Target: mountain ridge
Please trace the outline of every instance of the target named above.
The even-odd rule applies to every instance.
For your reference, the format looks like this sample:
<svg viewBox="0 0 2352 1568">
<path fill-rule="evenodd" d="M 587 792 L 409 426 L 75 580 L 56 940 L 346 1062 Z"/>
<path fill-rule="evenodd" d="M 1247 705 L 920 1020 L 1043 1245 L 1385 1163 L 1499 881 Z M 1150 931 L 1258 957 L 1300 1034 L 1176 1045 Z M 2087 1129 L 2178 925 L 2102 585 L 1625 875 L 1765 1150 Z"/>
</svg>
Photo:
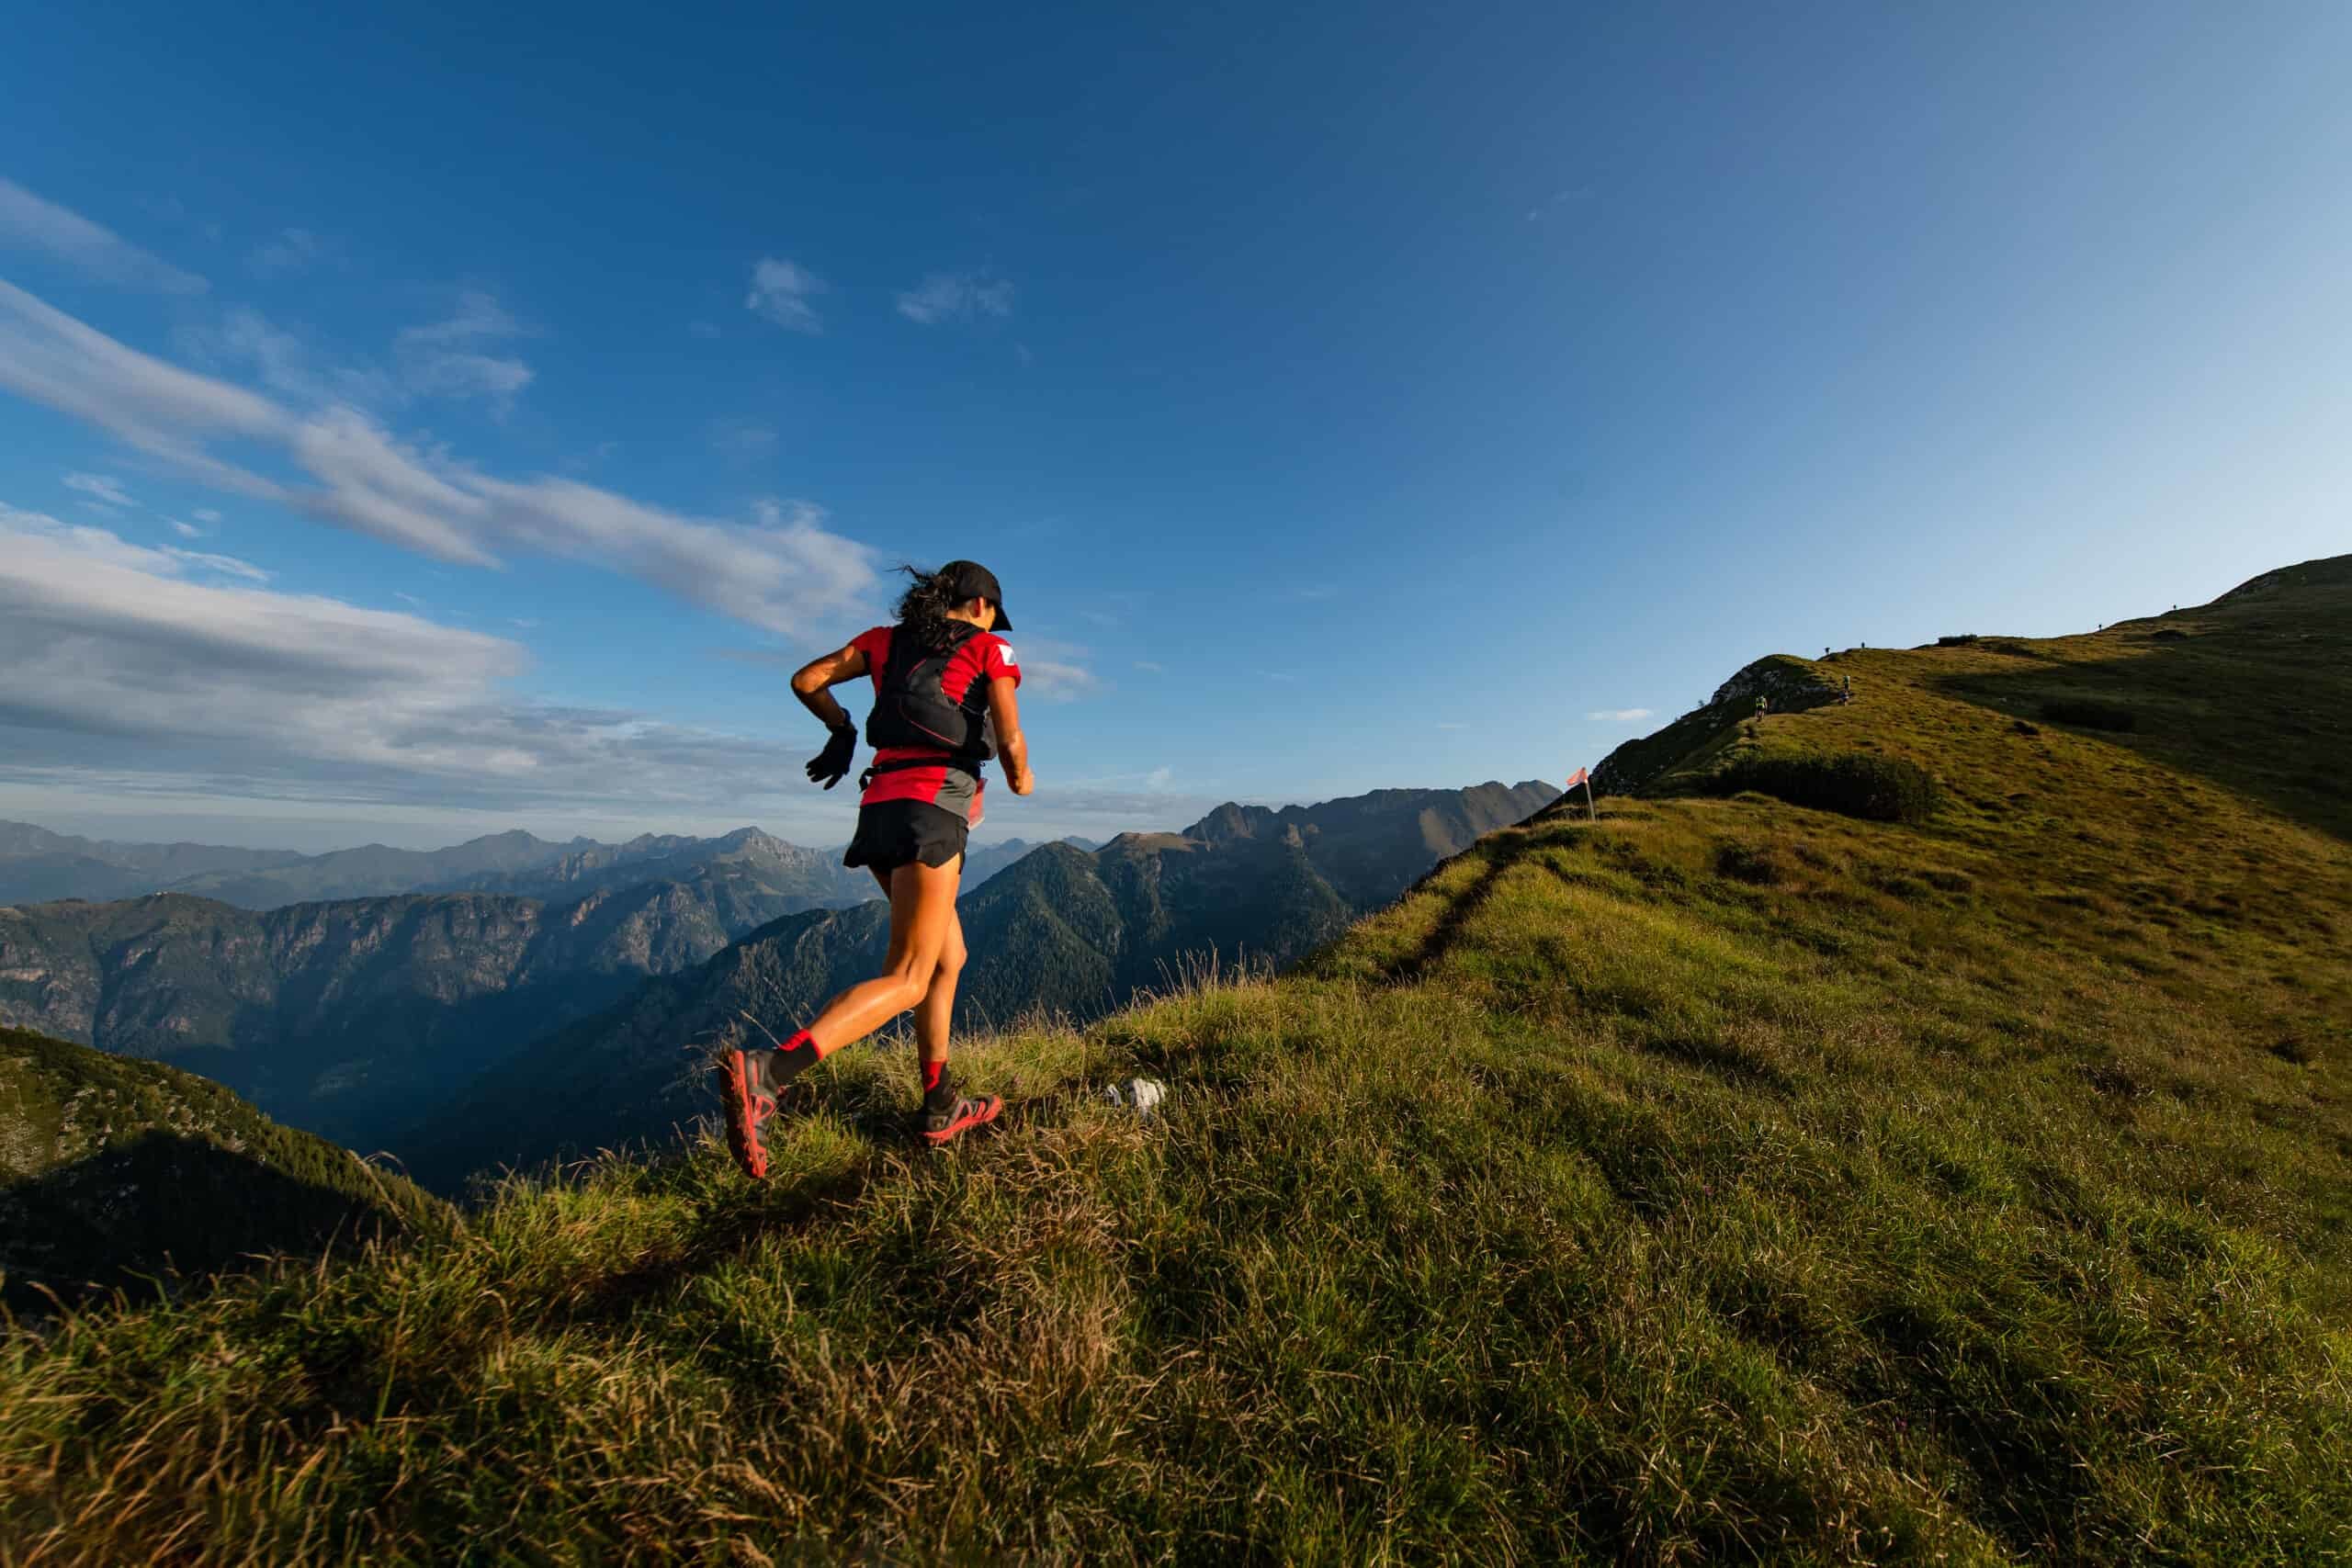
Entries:
<svg viewBox="0 0 2352 1568">
<path fill-rule="evenodd" d="M 310 1251 L 337 1237 L 349 1240 L 447 1225 L 455 1217 L 397 1173 L 374 1168 L 323 1139 L 277 1124 L 223 1087 L 192 1073 L 0 1026 L 0 1275 L 10 1309 L 39 1313 L 55 1297 L 74 1300 L 117 1285 L 139 1290 L 168 1268 L 191 1280 L 235 1267 L 251 1253 Z"/>
<path fill-rule="evenodd" d="M 943 1153 L 909 1147 L 912 1081 L 902 1054 L 853 1048 L 801 1078 L 768 1134 L 769 1179 L 747 1182 L 713 1138 L 649 1158 L 633 1149 L 499 1186 L 454 1240 L 426 1237 L 81 1325 L 0 1359 L 0 1449 L 28 1457 L 0 1522 L 83 1561 L 631 1557 L 649 1548 L 695 1561 L 1127 1561 L 1140 1543 L 1179 1556 L 1276 1562 L 2326 1562 L 2352 1552 L 2352 841 L 2308 776 L 2352 767 L 2352 574 L 2089 636 L 1841 652 L 1856 699 L 1689 734 L 1642 792 L 1555 805 L 1482 838 L 1279 978 L 1223 976 L 1142 1000 L 1080 1031 L 1037 1020 L 958 1045 L 958 1080 L 1007 1101 L 997 1129 Z M 995 896 L 1043 906 L 1037 941 L 1090 943 L 1104 874 L 1184 875 L 1217 851 L 1174 837 L 1108 855 L 1049 850 Z M 857 910 L 803 912 L 705 966 L 751 998 L 836 945 Z M 1740 784 L 1806 792 L 1864 757 L 1932 778 L 1932 809 L 1892 821 Z M 1166 1090 L 1148 1119 L 1114 1091 L 1138 1076 Z M 1312 870 L 1308 833 L 1255 840 Z"/>
<path fill-rule="evenodd" d="M 1457 790 L 1397 790 L 1277 811 L 1237 807 L 1204 817 L 1208 835 L 1123 835 L 1091 852 L 1060 842 L 1038 847 L 958 903 L 970 956 L 957 994 L 958 1029 L 1001 1027 L 1025 1016 L 1095 1018 L 1146 991 L 1178 983 L 1190 967 L 1281 967 L 1339 934 L 1356 915 L 1400 895 L 1444 853 L 1466 849 L 1481 833 L 1521 820 L 1558 796 L 1556 786 L 1534 782 Z M 656 1137 L 701 1111 L 697 1055 L 749 1012 L 782 1034 L 837 991 L 878 971 L 888 942 L 888 906 L 876 901 L 846 909 L 803 911 L 755 931 L 692 969 L 650 979 L 605 1014 L 566 1026 L 486 1074 L 392 1147 L 426 1185 L 452 1191 L 475 1169 Z"/>
</svg>

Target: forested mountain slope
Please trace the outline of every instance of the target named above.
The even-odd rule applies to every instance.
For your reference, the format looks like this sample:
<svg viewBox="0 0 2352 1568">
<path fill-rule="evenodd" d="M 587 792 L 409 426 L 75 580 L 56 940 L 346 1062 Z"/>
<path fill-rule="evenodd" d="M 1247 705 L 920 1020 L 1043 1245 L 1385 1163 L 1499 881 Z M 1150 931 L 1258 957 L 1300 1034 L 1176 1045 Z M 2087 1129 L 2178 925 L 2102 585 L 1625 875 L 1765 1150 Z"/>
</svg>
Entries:
<svg viewBox="0 0 2352 1568">
<path fill-rule="evenodd" d="M 0 1021 L 201 1072 L 253 1099 L 274 1117 L 371 1150 L 458 1083 L 553 1028 L 610 1003 L 647 976 L 696 964 L 776 909 L 730 901 L 728 887 L 649 883 L 555 907 L 526 898 L 470 894 L 402 897 L 293 906 L 261 913 L 175 894 L 101 905 L 77 902 L 0 908 Z"/>
<path fill-rule="evenodd" d="M 1494 828 L 1521 819 L 1556 796 L 1554 787 L 1532 782 L 1460 790 L 1394 790 L 1279 811 L 1227 805 L 1180 834 L 1125 834 L 1093 853 L 1064 842 L 1042 845 L 963 898 L 959 910 L 972 955 L 958 991 L 959 1024 L 985 1029 L 1028 1017 L 1093 1018 L 1203 964 L 1279 967 L 1314 950 L 1366 909 L 1392 900 L 1438 860 Z M 837 991 L 878 971 L 888 944 L 888 908 L 878 900 L 854 908 L 788 916 L 687 972 L 650 982 L 610 1011 L 547 1038 L 437 1108 L 391 1146 L 424 1180 L 453 1190 L 469 1171 L 668 1134 L 704 1110 L 700 1065 L 720 1032 L 740 1027 L 747 1011 L 783 1034 Z"/>
</svg>

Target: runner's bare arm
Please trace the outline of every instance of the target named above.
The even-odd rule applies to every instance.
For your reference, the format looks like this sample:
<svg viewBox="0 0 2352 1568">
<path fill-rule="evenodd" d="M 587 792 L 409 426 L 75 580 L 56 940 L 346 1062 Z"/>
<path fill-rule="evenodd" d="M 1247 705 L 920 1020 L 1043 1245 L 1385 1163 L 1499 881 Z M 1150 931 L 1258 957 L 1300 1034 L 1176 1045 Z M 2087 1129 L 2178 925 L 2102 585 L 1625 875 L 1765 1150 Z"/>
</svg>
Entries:
<svg viewBox="0 0 2352 1568">
<path fill-rule="evenodd" d="M 790 685 L 802 704 L 831 729 L 852 725 L 852 720 L 827 688 L 867 674 L 868 667 L 865 652 L 853 644 L 811 660 L 794 674 Z"/>
<path fill-rule="evenodd" d="M 1035 780 L 1028 760 L 1025 739 L 1020 728 L 1014 679 L 995 675 L 989 679 L 989 698 L 1000 751 L 1005 765 L 1009 785 L 1016 795 L 1028 795 L 1035 788 Z"/>
</svg>

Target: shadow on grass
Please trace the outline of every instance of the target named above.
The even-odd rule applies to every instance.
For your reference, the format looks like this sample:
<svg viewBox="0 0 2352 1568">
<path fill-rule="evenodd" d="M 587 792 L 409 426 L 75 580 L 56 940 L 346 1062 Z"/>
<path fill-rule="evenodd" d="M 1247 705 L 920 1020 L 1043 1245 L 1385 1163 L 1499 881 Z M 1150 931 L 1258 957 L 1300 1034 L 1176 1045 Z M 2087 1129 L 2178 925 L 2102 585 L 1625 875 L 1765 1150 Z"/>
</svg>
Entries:
<svg viewBox="0 0 2352 1568">
<path fill-rule="evenodd" d="M 2021 660 L 2016 671 L 1954 675 L 1934 683 L 1943 693 L 2031 723 L 2046 725 L 2129 750 L 2149 760 L 2258 800 L 2286 817 L 2352 842 L 2352 614 L 2332 618 L 2231 619 L 2217 625 L 2186 616 L 2187 627 L 2162 627 L 2133 643 L 2128 656 L 2100 660 Z M 2132 728 L 2069 725 L 2064 715 L 2087 711 L 2084 704 L 2129 716 Z"/>
<path fill-rule="evenodd" d="M 154 1130 L 77 1161 L 0 1189 L 0 1258 L 6 1274 L 5 1303 L 13 1312 L 33 1316 L 53 1309 L 52 1296 L 73 1307 L 118 1289 L 135 1296 L 161 1289 L 174 1295 L 273 1255 L 314 1255 L 331 1245 L 409 1229 L 396 1211 L 320 1180 L 314 1181 L 203 1139 Z"/>
<path fill-rule="evenodd" d="M 1417 982 L 1459 940 L 1464 929 L 1492 894 L 1498 880 L 1524 856 L 1524 849 L 1510 854 L 1500 853 L 1498 845 L 1488 846 L 1487 863 L 1473 882 L 1442 912 L 1415 950 L 1385 966 L 1382 976 L 1395 985 L 1410 985 Z"/>
</svg>

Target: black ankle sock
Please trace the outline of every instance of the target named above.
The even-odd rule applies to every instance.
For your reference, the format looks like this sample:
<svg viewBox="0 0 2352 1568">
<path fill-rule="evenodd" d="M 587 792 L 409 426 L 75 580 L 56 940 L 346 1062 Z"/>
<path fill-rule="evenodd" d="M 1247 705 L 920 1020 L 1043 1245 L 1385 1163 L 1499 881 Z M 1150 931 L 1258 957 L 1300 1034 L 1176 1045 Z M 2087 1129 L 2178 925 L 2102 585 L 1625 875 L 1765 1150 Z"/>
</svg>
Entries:
<svg viewBox="0 0 2352 1568">
<path fill-rule="evenodd" d="M 935 1077 L 927 1083 L 923 1097 L 923 1108 L 926 1112 L 944 1112 L 954 1106 L 956 1097 L 949 1070 L 942 1064 Z"/>
<path fill-rule="evenodd" d="M 819 1054 L 807 1030 L 797 1032 L 780 1047 L 771 1052 L 763 1077 L 770 1091 L 782 1089 L 820 1059 Z"/>
</svg>

